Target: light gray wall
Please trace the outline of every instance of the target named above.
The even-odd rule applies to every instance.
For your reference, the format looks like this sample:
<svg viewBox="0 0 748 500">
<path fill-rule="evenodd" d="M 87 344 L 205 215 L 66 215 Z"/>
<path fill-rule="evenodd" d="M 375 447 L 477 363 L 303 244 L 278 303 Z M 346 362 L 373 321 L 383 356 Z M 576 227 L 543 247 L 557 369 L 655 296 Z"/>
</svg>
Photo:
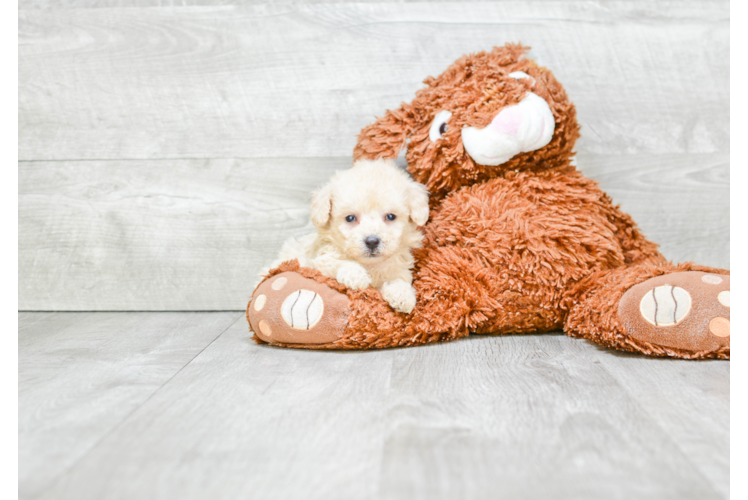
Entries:
<svg viewBox="0 0 748 500">
<path fill-rule="evenodd" d="M 436 75 L 460 55 L 517 40 L 531 46 L 536 60 L 552 69 L 576 104 L 583 134 L 577 145 L 579 168 L 599 182 L 671 259 L 729 268 L 729 2 L 547 2 L 536 0 L 492 3 L 394 2 L 218 5 L 231 2 L 196 1 L 193 6 L 149 7 L 180 2 L 118 1 L 23 1 L 19 5 L 19 304 L 21 310 L 207 310 L 244 308 L 258 269 L 272 258 L 285 238 L 313 230 L 308 220 L 308 191 L 324 182 L 334 170 L 348 167 L 357 132 L 383 111 L 411 98 L 425 76 Z"/>
</svg>

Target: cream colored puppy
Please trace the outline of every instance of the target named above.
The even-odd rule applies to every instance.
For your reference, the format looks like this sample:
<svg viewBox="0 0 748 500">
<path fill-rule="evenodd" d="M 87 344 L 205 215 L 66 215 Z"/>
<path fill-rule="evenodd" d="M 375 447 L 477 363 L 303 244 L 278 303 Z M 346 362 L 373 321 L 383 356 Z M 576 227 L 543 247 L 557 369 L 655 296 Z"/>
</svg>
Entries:
<svg viewBox="0 0 748 500">
<path fill-rule="evenodd" d="M 424 186 L 414 181 L 391 160 L 358 160 L 351 169 L 337 172 L 327 184 L 313 194 L 311 209 L 311 220 L 318 229 L 316 233 L 286 241 L 273 268 L 285 260 L 297 259 L 302 266 L 316 269 L 351 289 L 361 289 L 372 286 L 380 291 L 385 299 L 396 311 L 410 313 L 416 304 L 416 295 L 412 283 L 411 271 L 414 261 L 410 249 L 420 247 L 423 235 L 416 227 L 426 224 L 429 216 L 428 194 Z"/>
</svg>

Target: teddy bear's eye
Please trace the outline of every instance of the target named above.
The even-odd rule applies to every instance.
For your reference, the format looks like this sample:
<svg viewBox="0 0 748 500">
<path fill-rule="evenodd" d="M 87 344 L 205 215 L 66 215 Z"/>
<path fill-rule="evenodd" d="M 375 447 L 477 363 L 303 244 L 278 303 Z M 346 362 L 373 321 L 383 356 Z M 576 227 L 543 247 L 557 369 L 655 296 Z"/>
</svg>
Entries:
<svg viewBox="0 0 748 500">
<path fill-rule="evenodd" d="M 441 138 L 445 134 L 448 129 L 448 125 L 447 122 L 452 116 L 451 112 L 445 110 L 441 110 L 435 117 L 430 128 L 429 135 L 431 141 L 435 142 Z"/>
<path fill-rule="evenodd" d="M 386 215 L 386 220 L 390 221 L 394 221 L 396 219 L 396 215 L 392 213 L 390 213 Z"/>
<path fill-rule="evenodd" d="M 353 215 L 349 215 L 347 216 L 346 216 L 345 220 L 350 223 L 356 221 L 356 217 Z"/>
</svg>

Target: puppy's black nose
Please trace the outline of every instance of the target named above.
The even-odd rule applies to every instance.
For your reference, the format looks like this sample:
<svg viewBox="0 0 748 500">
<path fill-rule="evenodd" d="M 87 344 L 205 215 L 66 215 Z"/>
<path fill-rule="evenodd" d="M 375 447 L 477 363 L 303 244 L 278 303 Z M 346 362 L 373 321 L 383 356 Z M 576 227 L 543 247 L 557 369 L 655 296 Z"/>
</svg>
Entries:
<svg viewBox="0 0 748 500">
<path fill-rule="evenodd" d="M 380 241 L 378 237 L 374 236 L 367 236 L 364 241 L 366 245 L 370 250 L 374 250 L 379 245 Z"/>
</svg>

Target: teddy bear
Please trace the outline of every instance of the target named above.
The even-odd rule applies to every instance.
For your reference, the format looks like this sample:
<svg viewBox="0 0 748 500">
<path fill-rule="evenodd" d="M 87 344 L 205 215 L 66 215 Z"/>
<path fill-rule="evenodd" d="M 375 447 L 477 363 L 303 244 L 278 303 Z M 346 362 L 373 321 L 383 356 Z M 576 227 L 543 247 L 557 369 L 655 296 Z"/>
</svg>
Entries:
<svg viewBox="0 0 748 500">
<path fill-rule="evenodd" d="M 675 266 L 661 255 L 656 244 L 646 239 L 630 216 L 620 210 L 602 190 L 575 167 L 573 149 L 580 130 L 574 106 L 553 74 L 527 56 L 528 47 L 511 43 L 492 50 L 462 56 L 437 77 L 428 77 L 411 102 L 389 111 L 361 131 L 353 155 L 354 159 L 396 158 L 405 147 L 408 172 L 430 192 L 430 213 L 422 246 L 414 251 L 413 285 L 418 302 L 410 314 L 395 312 L 374 288 L 353 290 L 293 260 L 272 269 L 255 289 L 247 307 L 247 319 L 256 342 L 288 347 L 316 349 L 372 349 L 447 341 L 475 334 L 515 334 L 559 331 L 612 348 L 653 356 L 730 359 L 730 272 L 686 262 Z"/>
</svg>

